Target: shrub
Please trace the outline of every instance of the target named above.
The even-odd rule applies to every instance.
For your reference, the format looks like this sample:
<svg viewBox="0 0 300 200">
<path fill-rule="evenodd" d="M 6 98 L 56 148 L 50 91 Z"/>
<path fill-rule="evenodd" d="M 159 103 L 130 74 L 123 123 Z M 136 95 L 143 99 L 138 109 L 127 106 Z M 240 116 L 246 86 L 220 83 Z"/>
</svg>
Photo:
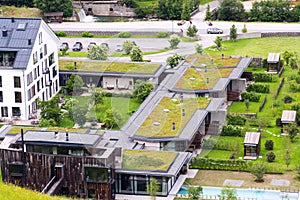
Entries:
<svg viewBox="0 0 300 200">
<path fill-rule="evenodd" d="M 184 57 L 175 53 L 174 55 L 170 56 L 167 58 L 167 62 L 170 66 L 172 68 L 176 67 L 182 59 L 183 61 L 184 59 Z"/>
<path fill-rule="evenodd" d="M 123 48 L 126 54 L 130 54 L 131 51 L 134 45 L 130 40 L 125 40 L 123 43 Z"/>
<path fill-rule="evenodd" d="M 240 136 L 238 137 L 242 136 L 242 128 L 238 126 L 228 125 L 224 125 L 222 128 L 221 135 L 224 136 Z"/>
<path fill-rule="evenodd" d="M 276 126 L 281 127 L 282 125 L 281 118 L 277 118 L 276 121 Z"/>
<path fill-rule="evenodd" d="M 55 36 L 60 37 L 65 37 L 67 35 L 65 31 L 58 31 L 54 33 L 57 35 Z"/>
<path fill-rule="evenodd" d="M 93 45 L 88 51 L 87 57 L 93 60 L 106 60 L 108 56 L 108 50 L 106 46 L 100 45 L 102 46 Z"/>
<path fill-rule="evenodd" d="M 255 82 L 271 82 L 273 81 L 273 77 L 272 74 L 262 73 L 254 73 L 253 76 L 253 78 Z"/>
<path fill-rule="evenodd" d="M 213 138 L 208 138 L 210 139 L 204 139 L 202 144 L 202 148 L 205 149 L 213 149 L 217 142 L 217 140 Z"/>
<path fill-rule="evenodd" d="M 266 58 L 262 60 L 262 64 L 263 68 L 267 68 L 268 65 L 267 60 Z"/>
<path fill-rule="evenodd" d="M 242 33 L 247 33 L 247 30 L 246 25 L 245 23 L 242 29 Z"/>
<path fill-rule="evenodd" d="M 250 102 L 259 102 L 261 95 L 253 92 L 244 92 L 242 93 L 241 94 L 242 99 L 244 102 L 247 98 Z"/>
<path fill-rule="evenodd" d="M 130 38 L 131 37 L 131 33 L 129 32 L 120 32 L 118 35 L 119 38 Z"/>
<path fill-rule="evenodd" d="M 166 32 L 158 32 L 157 34 L 157 38 L 164 38 L 168 37 L 168 33 Z"/>
<path fill-rule="evenodd" d="M 273 152 L 268 152 L 267 155 L 267 161 L 269 162 L 273 162 L 274 161 L 276 156 L 275 155 Z"/>
<path fill-rule="evenodd" d="M 137 62 L 141 62 L 143 61 L 143 57 L 142 52 L 140 48 L 141 47 L 135 46 L 133 46 L 131 50 L 130 55 L 131 61 Z"/>
<path fill-rule="evenodd" d="M 264 93 L 269 93 L 269 85 L 263 84 L 257 84 L 253 83 L 255 84 L 250 84 L 247 88 L 247 92 L 251 92 Z"/>
<path fill-rule="evenodd" d="M 291 91 L 292 92 L 300 92 L 300 84 L 297 83 L 296 80 L 292 80 L 288 82 L 289 84 L 289 88 Z"/>
<path fill-rule="evenodd" d="M 274 142 L 271 140 L 267 140 L 265 143 L 265 149 L 268 150 L 273 150 Z"/>
<path fill-rule="evenodd" d="M 228 114 L 227 117 L 227 123 L 231 125 L 245 125 L 246 121 L 246 117 L 241 115 L 234 115 Z"/>
<path fill-rule="evenodd" d="M 172 34 L 174 35 L 171 35 L 169 40 L 168 40 L 170 44 L 170 48 L 173 49 L 177 48 L 178 44 L 180 43 L 180 39 L 178 35 L 176 34 Z"/>
<path fill-rule="evenodd" d="M 202 45 L 197 43 L 195 47 L 197 53 L 202 55 L 204 51 L 203 46 Z"/>
<path fill-rule="evenodd" d="M 283 100 L 285 104 L 286 103 L 292 103 L 293 102 L 293 98 L 291 96 L 287 95 L 286 95 Z"/>
<path fill-rule="evenodd" d="M 89 32 L 82 32 L 81 36 L 82 34 L 82 37 L 86 37 L 91 38 L 95 36 L 91 33 Z"/>
</svg>

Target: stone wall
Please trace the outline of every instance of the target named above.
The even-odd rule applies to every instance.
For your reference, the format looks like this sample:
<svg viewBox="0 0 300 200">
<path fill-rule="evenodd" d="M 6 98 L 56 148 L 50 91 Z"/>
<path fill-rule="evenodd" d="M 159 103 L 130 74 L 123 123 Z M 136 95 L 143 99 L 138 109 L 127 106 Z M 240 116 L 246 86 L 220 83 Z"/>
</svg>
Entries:
<svg viewBox="0 0 300 200">
<path fill-rule="evenodd" d="M 300 32 L 269 32 L 267 33 L 261 33 L 261 37 L 272 37 L 276 36 L 276 37 L 291 36 L 300 36 Z"/>
</svg>

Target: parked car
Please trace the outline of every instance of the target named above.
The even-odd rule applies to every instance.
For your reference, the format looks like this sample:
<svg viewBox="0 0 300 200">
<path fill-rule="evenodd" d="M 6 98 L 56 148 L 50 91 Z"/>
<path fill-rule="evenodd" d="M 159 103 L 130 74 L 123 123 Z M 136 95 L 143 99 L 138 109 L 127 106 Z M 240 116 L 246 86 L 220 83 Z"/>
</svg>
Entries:
<svg viewBox="0 0 300 200">
<path fill-rule="evenodd" d="M 118 52 L 122 52 L 123 50 L 123 46 L 121 44 L 117 44 L 119 45 L 116 45 L 116 47 L 115 51 Z"/>
<path fill-rule="evenodd" d="M 109 47 L 107 43 L 101 43 L 101 45 L 107 47 L 105 48 L 109 49 Z"/>
<path fill-rule="evenodd" d="M 88 51 L 92 46 L 97 45 L 95 42 L 90 42 L 87 48 Z"/>
<path fill-rule="evenodd" d="M 223 34 L 223 30 L 215 27 L 212 27 L 207 29 L 207 34 Z"/>
<path fill-rule="evenodd" d="M 63 49 L 67 49 L 68 51 L 69 47 L 69 46 L 67 42 L 64 42 L 60 45 L 59 50 L 62 51 Z"/>
<path fill-rule="evenodd" d="M 76 42 L 73 46 L 72 50 L 75 51 L 81 51 L 83 48 L 83 46 L 81 42 Z"/>
</svg>

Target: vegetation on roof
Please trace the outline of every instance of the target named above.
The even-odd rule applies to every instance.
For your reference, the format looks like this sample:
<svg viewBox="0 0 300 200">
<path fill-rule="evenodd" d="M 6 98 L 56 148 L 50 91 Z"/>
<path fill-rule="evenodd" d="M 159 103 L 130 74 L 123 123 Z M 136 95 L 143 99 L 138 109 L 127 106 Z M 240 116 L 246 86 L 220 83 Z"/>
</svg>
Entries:
<svg viewBox="0 0 300 200">
<path fill-rule="evenodd" d="M 160 67 L 160 64 L 146 63 L 132 63 L 114 62 L 110 62 L 90 61 L 76 61 L 77 70 L 80 71 L 84 71 L 105 72 L 110 72 L 131 73 L 153 74 L 154 74 L 156 70 Z M 74 61 L 66 61 L 60 60 L 59 62 L 60 70 L 74 70 Z"/>
<path fill-rule="evenodd" d="M 39 9 L 35 8 L 22 7 L 8 6 L 1 6 L 1 11 L 2 9 L 1 16 L 5 17 L 9 17 L 13 16 L 17 18 L 38 18 L 42 17 L 41 11 Z"/>
<path fill-rule="evenodd" d="M 204 55 L 198 54 L 191 54 L 184 60 L 187 62 L 191 62 L 195 59 L 196 59 L 194 63 L 193 62 L 193 66 L 202 67 L 203 63 L 207 68 L 222 67 L 229 67 L 229 66 L 233 67 L 237 65 L 240 60 L 240 58 L 233 58 L 224 55 L 224 56 L 223 60 L 221 54 L 219 55 L 214 55 L 202 54 Z"/>
<path fill-rule="evenodd" d="M 167 171 L 172 164 L 178 153 L 174 152 L 162 152 L 156 151 L 136 150 L 124 150 L 123 153 L 123 164 L 122 168 L 128 169 L 143 170 L 144 170 Z"/>
<path fill-rule="evenodd" d="M 72 128 L 56 127 L 48 127 L 47 130 L 50 131 L 66 132 L 69 131 L 67 132 L 82 133 L 86 133 L 88 129 L 82 129 Z"/>
<path fill-rule="evenodd" d="M 24 133 L 27 131 L 32 130 L 39 130 L 42 128 L 38 127 L 30 127 L 26 126 L 28 127 L 24 126 L 15 126 L 11 128 L 7 133 L 8 134 L 14 135 L 15 133 L 15 135 L 21 133 L 21 129 L 23 129 Z"/>
<path fill-rule="evenodd" d="M 214 86 L 220 78 L 223 78 L 228 77 L 234 68 L 222 68 L 206 69 L 208 70 L 197 68 L 188 68 L 184 74 L 178 82 L 176 83 L 175 88 L 189 90 L 205 90 L 213 88 Z"/>
<path fill-rule="evenodd" d="M 179 135 L 185 126 L 197 109 L 205 109 L 210 102 L 210 99 L 202 97 L 200 98 L 194 98 L 184 99 L 183 103 L 180 102 L 180 99 L 175 98 L 173 99 L 165 97 L 159 103 L 154 109 L 135 134 L 135 135 L 140 136 L 155 138 L 168 137 L 175 137 Z M 175 130 L 172 130 L 172 125 L 173 121 L 175 124 Z M 185 116 L 182 116 L 182 109 L 184 109 Z"/>
</svg>

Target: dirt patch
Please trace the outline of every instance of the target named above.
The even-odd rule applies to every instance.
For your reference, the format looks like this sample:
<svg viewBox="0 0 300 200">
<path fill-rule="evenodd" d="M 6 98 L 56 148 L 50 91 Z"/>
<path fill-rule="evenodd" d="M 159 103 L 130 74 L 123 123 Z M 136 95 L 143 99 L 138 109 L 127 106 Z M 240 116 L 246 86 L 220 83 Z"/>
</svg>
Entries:
<svg viewBox="0 0 300 200">
<path fill-rule="evenodd" d="M 298 191 L 300 188 L 300 181 L 295 180 L 295 174 L 292 172 L 288 172 L 284 174 L 281 175 L 277 174 L 266 174 L 264 178 L 264 182 L 259 183 L 255 182 L 255 178 L 252 174 L 245 172 L 220 171 L 212 170 L 200 170 L 197 174 L 194 179 L 189 179 L 189 180 L 192 185 L 209 186 L 213 186 L 222 187 L 225 180 L 227 179 L 240 180 L 244 181 L 243 186 L 242 184 L 241 188 L 254 188 L 267 189 L 271 189 L 275 190 L 276 189 L 281 190 Z M 281 186 L 273 186 L 271 183 L 273 179 L 282 179 L 289 180 L 291 184 L 287 187 Z"/>
</svg>

